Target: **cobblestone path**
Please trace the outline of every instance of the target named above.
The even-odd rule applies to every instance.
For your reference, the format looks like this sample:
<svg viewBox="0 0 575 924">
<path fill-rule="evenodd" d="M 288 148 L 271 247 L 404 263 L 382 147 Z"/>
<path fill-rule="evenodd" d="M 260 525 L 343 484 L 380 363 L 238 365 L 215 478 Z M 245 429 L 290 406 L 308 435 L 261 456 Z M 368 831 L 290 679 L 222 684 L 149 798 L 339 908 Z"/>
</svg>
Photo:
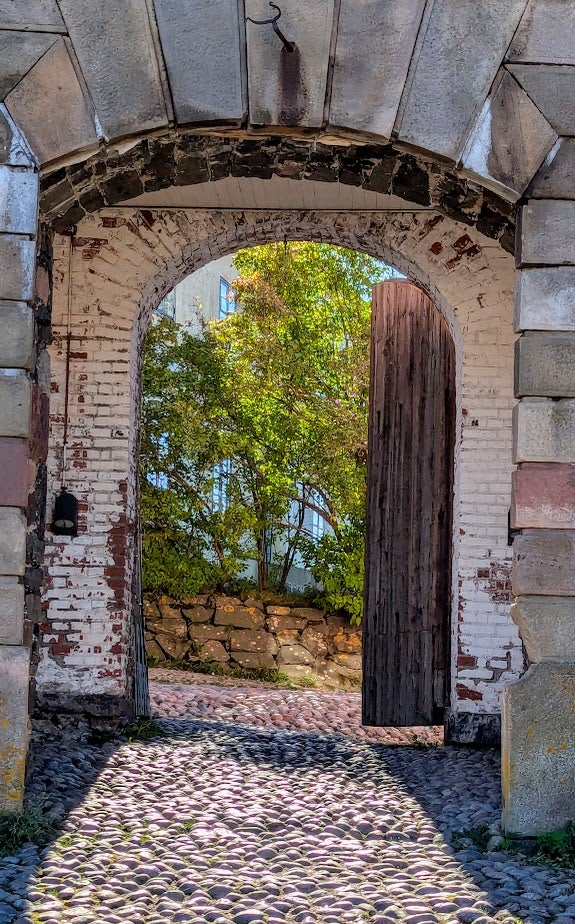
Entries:
<svg viewBox="0 0 575 924">
<path fill-rule="evenodd" d="M 166 924 L 172 922 L 227 924 L 344 924 L 436 924 L 486 924 L 490 922 L 575 923 L 575 875 L 500 852 L 480 852 L 462 832 L 485 825 L 496 837 L 499 809 L 498 754 L 437 746 L 395 746 L 385 735 L 363 734 L 357 724 L 358 695 L 256 689 L 252 687 L 153 683 L 153 701 L 166 735 L 149 741 L 112 741 L 100 746 L 78 743 L 65 750 L 55 742 L 37 754 L 32 793 L 45 793 L 62 816 L 62 829 L 52 844 L 40 851 L 31 845 L 0 862 L 0 924 Z"/>
</svg>

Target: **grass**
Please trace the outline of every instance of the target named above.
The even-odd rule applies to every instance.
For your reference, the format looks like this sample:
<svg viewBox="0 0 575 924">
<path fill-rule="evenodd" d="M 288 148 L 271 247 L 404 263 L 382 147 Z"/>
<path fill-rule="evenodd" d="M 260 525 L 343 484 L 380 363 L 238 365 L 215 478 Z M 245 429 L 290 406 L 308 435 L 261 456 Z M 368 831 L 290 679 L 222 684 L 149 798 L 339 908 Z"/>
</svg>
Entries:
<svg viewBox="0 0 575 924">
<path fill-rule="evenodd" d="M 146 741 L 160 737 L 166 737 L 166 732 L 160 723 L 155 718 L 146 718 L 142 717 L 137 719 L 124 728 L 123 733 L 127 738 L 129 742 L 142 741 Z"/>
<path fill-rule="evenodd" d="M 575 868 L 575 823 L 571 821 L 563 829 L 543 834 L 536 838 L 537 848 L 536 859 L 553 865 L 570 868 Z"/>
<path fill-rule="evenodd" d="M 12 856 L 25 844 L 30 843 L 40 846 L 46 846 L 55 836 L 59 825 L 50 814 L 46 801 L 40 799 L 26 805 L 23 810 L 13 813 L 4 811 L 0 812 L 0 857 Z"/>
<path fill-rule="evenodd" d="M 315 678 L 310 675 L 304 676 L 296 680 L 292 679 L 285 673 L 277 669 L 253 668 L 244 668 L 238 665 L 224 667 L 216 662 L 199 662 L 175 660 L 169 660 L 161 661 L 157 658 L 149 657 L 148 662 L 149 667 L 158 667 L 213 676 L 227 677 L 235 679 L 272 683 L 287 689 L 315 688 L 316 684 Z"/>
</svg>

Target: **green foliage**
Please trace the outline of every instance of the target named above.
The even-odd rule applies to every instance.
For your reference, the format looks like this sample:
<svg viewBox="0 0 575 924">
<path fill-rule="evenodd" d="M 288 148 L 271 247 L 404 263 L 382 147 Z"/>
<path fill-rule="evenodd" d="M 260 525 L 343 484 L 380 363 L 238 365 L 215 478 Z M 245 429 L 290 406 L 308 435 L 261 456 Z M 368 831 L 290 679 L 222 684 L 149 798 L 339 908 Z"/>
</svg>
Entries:
<svg viewBox="0 0 575 924">
<path fill-rule="evenodd" d="M 162 726 L 156 719 L 152 718 L 140 717 L 126 727 L 122 732 L 130 743 L 137 741 L 146 741 L 161 737 L 166 737 L 166 732 Z"/>
<path fill-rule="evenodd" d="M 537 858 L 554 864 L 571 868 L 575 867 L 575 822 L 569 822 L 563 829 L 541 835 L 537 839 L 537 847 L 538 849 Z"/>
<path fill-rule="evenodd" d="M 234 288 L 242 309 L 222 321 L 206 324 L 197 336 L 164 319 L 150 328 L 143 361 L 143 430 L 141 451 L 144 589 L 187 597 L 209 588 L 228 590 L 241 581 L 247 562 L 257 561 L 257 587 L 283 591 L 292 563 L 301 555 L 324 588 L 324 601 L 331 610 L 346 610 L 356 622 L 361 618 L 371 285 L 389 275 L 389 268 L 370 257 L 330 245 L 301 243 L 267 245 L 238 252 L 234 261 L 240 274 Z M 310 510 L 330 527 L 319 543 L 313 540 L 307 525 Z M 218 501 L 218 486 L 225 487 L 225 502 Z"/>
<path fill-rule="evenodd" d="M 50 813 L 45 800 L 38 800 L 29 804 L 21 811 L 12 813 L 5 811 L 0 811 L 0 857 L 12 856 L 23 846 L 29 842 L 43 847 L 54 838 L 57 830 L 57 823 Z"/>
</svg>

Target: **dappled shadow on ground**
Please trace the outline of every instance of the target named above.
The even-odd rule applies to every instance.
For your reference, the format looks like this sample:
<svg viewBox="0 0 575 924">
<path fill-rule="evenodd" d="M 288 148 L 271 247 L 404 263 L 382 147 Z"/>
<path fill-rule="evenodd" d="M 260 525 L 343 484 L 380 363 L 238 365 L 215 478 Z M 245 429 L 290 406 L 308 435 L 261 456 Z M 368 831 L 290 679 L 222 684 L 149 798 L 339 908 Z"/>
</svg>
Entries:
<svg viewBox="0 0 575 924">
<path fill-rule="evenodd" d="M 39 853 L 31 848 L 12 860 L 0 861 L 0 924 L 88 924 L 92 922 L 164 924 L 169 921 L 247 924 L 290 922 L 335 924 L 371 921 L 375 924 L 512 921 L 516 914 L 528 923 L 570 920 L 561 914 L 570 904 L 551 895 L 573 891 L 572 877 L 500 854 L 482 854 L 473 849 L 454 851 L 449 843 L 453 830 L 497 823 L 499 815 L 498 754 L 450 748 L 415 749 L 358 742 L 341 736 L 265 728 L 226 722 L 170 719 L 161 721 L 166 736 L 147 741 L 117 741 L 99 745 L 53 743 L 37 754 L 31 793 L 44 793 L 62 809 L 61 829 L 51 845 Z"/>
</svg>

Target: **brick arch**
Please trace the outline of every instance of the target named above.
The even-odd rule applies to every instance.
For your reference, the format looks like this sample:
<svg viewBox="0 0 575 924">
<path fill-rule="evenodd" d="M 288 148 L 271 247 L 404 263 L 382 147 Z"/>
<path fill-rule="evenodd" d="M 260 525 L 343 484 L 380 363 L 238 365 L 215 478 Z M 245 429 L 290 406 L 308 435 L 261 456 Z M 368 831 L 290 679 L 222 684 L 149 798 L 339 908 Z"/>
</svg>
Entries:
<svg viewBox="0 0 575 924">
<path fill-rule="evenodd" d="M 498 195 L 469 180 L 431 152 L 421 153 L 406 151 L 388 142 L 374 143 L 351 139 L 348 144 L 328 145 L 309 138 L 280 135 L 250 135 L 245 132 L 202 134 L 195 132 L 174 131 L 161 135 L 123 143 L 122 149 L 109 145 L 84 161 L 47 172 L 42 176 L 40 205 L 43 217 L 59 232 L 66 231 L 87 216 L 104 207 L 113 206 L 147 192 L 220 180 L 227 176 L 268 179 L 273 176 L 330 183 L 336 182 L 374 192 L 393 195 L 405 200 L 406 204 L 430 206 L 449 218 L 477 228 L 480 233 L 499 242 L 506 251 L 513 252 L 515 225 L 513 205 Z"/>
<path fill-rule="evenodd" d="M 377 213 L 193 211 L 107 209 L 84 220 L 77 227 L 72 263 L 71 462 L 68 482 L 81 501 L 81 532 L 76 540 L 48 541 L 41 662 L 38 669 L 39 702 L 60 708 L 123 710 L 129 702 L 133 544 L 136 509 L 135 473 L 140 344 L 151 312 L 166 292 L 192 270 L 240 247 L 287 237 L 332 241 L 388 260 L 424 287 L 448 318 L 458 348 L 461 439 L 458 444 L 458 524 L 454 627 L 458 634 L 458 659 L 454 674 L 454 700 L 464 723 L 478 728 L 484 720 L 496 724 L 500 689 L 522 670 L 522 654 L 517 632 L 508 616 L 507 496 L 511 477 L 510 451 L 513 261 L 500 245 L 474 229 L 434 212 Z M 55 236 L 51 443 L 49 461 L 50 495 L 58 489 L 61 451 L 69 237 Z M 490 656 L 481 650 L 486 621 L 494 624 Z M 477 487 L 481 482 L 484 512 L 478 509 Z"/>
</svg>

